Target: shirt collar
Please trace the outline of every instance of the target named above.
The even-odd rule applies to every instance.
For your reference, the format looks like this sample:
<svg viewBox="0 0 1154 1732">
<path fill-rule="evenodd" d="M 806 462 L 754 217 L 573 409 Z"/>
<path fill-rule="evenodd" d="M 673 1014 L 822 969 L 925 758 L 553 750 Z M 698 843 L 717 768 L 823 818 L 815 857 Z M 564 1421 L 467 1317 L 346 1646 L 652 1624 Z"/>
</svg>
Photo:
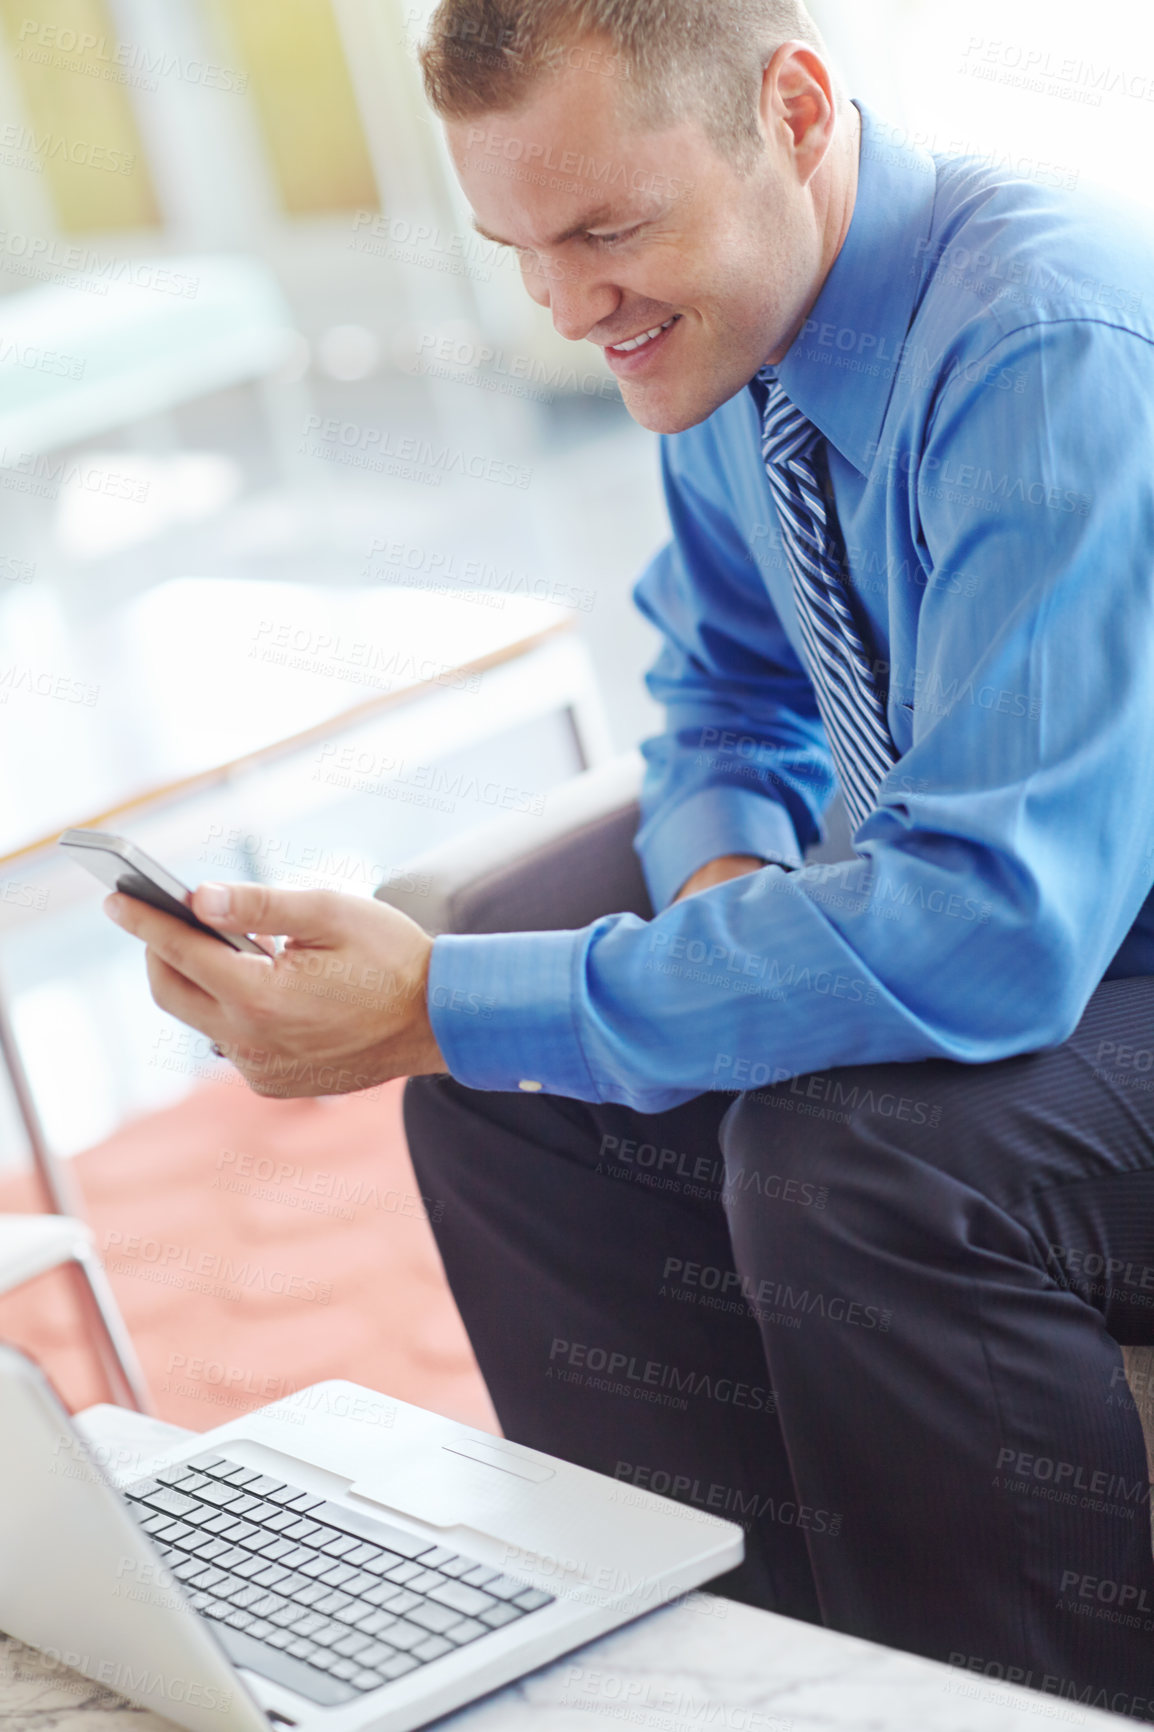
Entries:
<svg viewBox="0 0 1154 1732">
<path fill-rule="evenodd" d="M 863 120 L 858 193 L 849 231 L 806 324 L 775 372 L 787 396 L 858 471 L 869 472 L 917 299 L 931 225 L 936 191 L 936 168 L 931 156 L 917 148 L 891 142 L 888 129 L 861 102 L 855 102 Z"/>
</svg>

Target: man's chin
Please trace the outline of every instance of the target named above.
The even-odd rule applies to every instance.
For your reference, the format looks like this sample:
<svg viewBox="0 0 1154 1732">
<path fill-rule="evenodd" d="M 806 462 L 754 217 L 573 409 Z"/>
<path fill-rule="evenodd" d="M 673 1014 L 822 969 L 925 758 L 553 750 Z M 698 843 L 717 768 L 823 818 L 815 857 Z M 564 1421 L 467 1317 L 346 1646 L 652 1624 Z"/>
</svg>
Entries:
<svg viewBox="0 0 1154 1732">
<path fill-rule="evenodd" d="M 645 429 L 658 434 L 671 435 L 683 432 L 704 422 L 736 393 L 736 389 L 722 391 L 715 385 L 711 391 L 703 389 L 696 391 L 687 388 L 663 389 L 656 383 L 634 385 L 627 381 L 620 381 L 623 402 L 632 419 Z"/>
</svg>

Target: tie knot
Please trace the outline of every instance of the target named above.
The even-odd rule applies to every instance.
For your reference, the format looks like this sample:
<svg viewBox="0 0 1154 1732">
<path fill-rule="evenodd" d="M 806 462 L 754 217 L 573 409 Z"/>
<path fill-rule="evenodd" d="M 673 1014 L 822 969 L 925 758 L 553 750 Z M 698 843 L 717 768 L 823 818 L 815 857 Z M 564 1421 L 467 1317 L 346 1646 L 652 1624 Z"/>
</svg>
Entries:
<svg viewBox="0 0 1154 1732">
<path fill-rule="evenodd" d="M 756 377 L 766 385 L 767 393 L 763 421 L 763 452 L 767 464 L 781 465 L 795 459 L 810 456 L 822 437 L 819 430 L 789 399 L 780 383 L 770 369 L 763 368 Z"/>
</svg>

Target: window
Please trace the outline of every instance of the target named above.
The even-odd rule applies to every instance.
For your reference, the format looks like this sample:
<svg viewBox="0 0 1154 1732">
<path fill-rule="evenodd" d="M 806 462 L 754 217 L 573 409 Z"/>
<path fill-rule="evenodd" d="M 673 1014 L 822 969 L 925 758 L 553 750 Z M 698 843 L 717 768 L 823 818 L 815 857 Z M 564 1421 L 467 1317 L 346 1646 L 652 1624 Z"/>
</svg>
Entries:
<svg viewBox="0 0 1154 1732">
<path fill-rule="evenodd" d="M 331 0 L 212 0 L 216 17 L 250 78 L 249 86 L 286 214 L 298 216 L 377 207 L 378 195 Z"/>
<path fill-rule="evenodd" d="M 0 0 L 0 30 L 25 111 L 20 118 L 6 118 L 0 129 L 0 139 L 7 167 L 44 176 L 60 228 L 69 233 L 149 228 L 159 224 L 159 210 L 130 99 L 129 79 L 144 75 L 133 68 L 133 46 L 120 44 L 105 0 Z"/>
</svg>

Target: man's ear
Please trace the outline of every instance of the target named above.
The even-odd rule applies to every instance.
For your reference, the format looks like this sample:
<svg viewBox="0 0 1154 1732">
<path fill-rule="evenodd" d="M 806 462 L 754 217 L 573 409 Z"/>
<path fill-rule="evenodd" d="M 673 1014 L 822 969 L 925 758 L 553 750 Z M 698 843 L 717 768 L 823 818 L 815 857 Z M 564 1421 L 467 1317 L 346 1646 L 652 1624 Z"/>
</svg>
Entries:
<svg viewBox="0 0 1154 1732">
<path fill-rule="evenodd" d="M 795 41 L 780 45 L 763 72 L 760 109 L 762 127 L 769 144 L 779 143 L 793 157 L 801 185 L 806 185 L 823 162 L 833 140 L 837 122 L 837 105 L 830 71 L 820 54 L 807 43 Z"/>
</svg>

